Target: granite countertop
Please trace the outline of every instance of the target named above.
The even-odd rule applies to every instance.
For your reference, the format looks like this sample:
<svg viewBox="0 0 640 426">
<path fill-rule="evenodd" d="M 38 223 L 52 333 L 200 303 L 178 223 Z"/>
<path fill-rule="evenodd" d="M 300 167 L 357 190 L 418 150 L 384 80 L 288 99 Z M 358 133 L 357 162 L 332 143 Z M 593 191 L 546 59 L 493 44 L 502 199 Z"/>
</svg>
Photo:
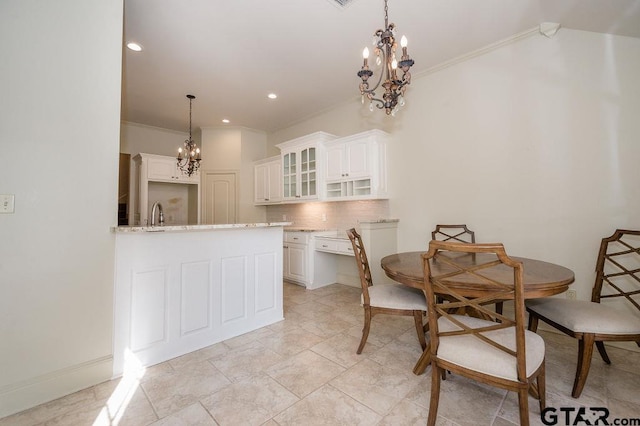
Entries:
<svg viewBox="0 0 640 426">
<path fill-rule="evenodd" d="M 381 218 L 381 219 L 361 220 L 358 221 L 358 223 L 392 223 L 399 222 L 399 219 L 390 218 L 384 219 L 386 218 Z"/>
<path fill-rule="evenodd" d="M 321 232 L 336 231 L 335 229 L 319 228 L 314 228 L 294 227 L 285 227 L 284 229 L 285 231 L 294 232 Z"/>
<path fill-rule="evenodd" d="M 149 226 L 122 226 L 112 227 L 112 231 L 116 233 L 143 233 L 166 232 L 202 231 L 207 231 L 229 229 L 260 228 L 275 227 L 283 227 L 291 225 L 291 222 L 271 222 L 269 223 L 254 223 L 234 224 L 184 225 Z"/>
</svg>

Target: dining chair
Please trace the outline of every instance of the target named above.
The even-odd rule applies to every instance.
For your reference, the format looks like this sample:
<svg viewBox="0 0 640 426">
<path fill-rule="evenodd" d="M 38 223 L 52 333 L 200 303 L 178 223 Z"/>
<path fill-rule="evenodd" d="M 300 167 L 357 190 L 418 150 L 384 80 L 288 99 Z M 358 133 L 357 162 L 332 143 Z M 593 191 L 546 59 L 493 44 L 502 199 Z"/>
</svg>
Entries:
<svg viewBox="0 0 640 426">
<path fill-rule="evenodd" d="M 442 375 L 447 371 L 486 384 L 516 392 L 518 396 L 520 425 L 529 425 L 528 395 L 530 391 L 539 401 L 541 413 L 545 406 L 545 345 L 542 337 L 525 329 L 525 313 L 522 263 L 509 258 L 502 244 L 497 243 L 481 244 L 434 241 L 429 242 L 429 251 L 423 254 L 424 286 L 428 308 L 427 312 L 430 336 L 430 358 L 432 369 L 431 397 L 427 425 L 435 425 L 437 416 Z M 514 299 L 514 320 L 487 308 L 492 301 Z M 438 262 L 441 273 L 435 277 L 431 272 L 430 262 Z M 476 297 L 465 297 L 463 289 L 470 290 Z M 473 312 L 474 316 L 461 315 L 460 311 Z M 478 260 L 468 261 L 469 257 L 478 255 Z M 439 302 L 441 294 L 446 301 Z"/>
<path fill-rule="evenodd" d="M 604 341 L 635 341 L 640 348 L 640 230 L 622 230 L 618 229 L 610 236 L 602 239 L 596 264 L 596 277 L 592 292 L 591 301 L 573 300 L 552 297 L 527 300 L 526 305 L 529 316 L 529 329 L 536 332 L 539 319 L 570 336 L 578 339 L 578 358 L 572 393 L 573 398 L 578 398 L 583 391 L 590 368 L 594 343 L 603 361 L 607 364 L 611 362 L 604 345 Z"/>
<path fill-rule="evenodd" d="M 433 240 L 444 241 L 454 241 L 470 243 L 475 243 L 475 233 L 469 229 L 466 224 L 455 225 L 437 224 L 435 230 L 433 230 L 431 234 Z"/>
<path fill-rule="evenodd" d="M 427 347 L 425 335 L 427 325 L 422 322 L 427 309 L 426 300 L 424 294 L 421 290 L 399 285 L 373 285 L 370 268 L 365 249 L 361 236 L 353 228 L 346 231 L 352 244 L 358 269 L 362 289 L 361 302 L 364 309 L 364 324 L 361 341 L 357 350 L 357 354 L 361 354 L 369 334 L 372 317 L 378 314 L 409 316 L 413 317 L 420 344 L 423 350 Z"/>
<path fill-rule="evenodd" d="M 475 232 L 469 229 L 466 224 L 451 225 L 443 224 L 437 224 L 435 229 L 431 233 L 433 240 L 442 241 L 455 241 L 465 243 L 475 243 Z M 501 313 L 503 312 L 503 302 L 500 301 L 495 303 L 496 312 Z"/>
</svg>

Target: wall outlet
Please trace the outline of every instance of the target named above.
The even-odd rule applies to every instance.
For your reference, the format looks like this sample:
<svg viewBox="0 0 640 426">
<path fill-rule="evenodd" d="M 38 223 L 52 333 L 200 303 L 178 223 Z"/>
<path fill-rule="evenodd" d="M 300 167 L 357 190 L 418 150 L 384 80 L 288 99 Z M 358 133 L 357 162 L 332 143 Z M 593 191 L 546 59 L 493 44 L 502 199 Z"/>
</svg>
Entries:
<svg viewBox="0 0 640 426">
<path fill-rule="evenodd" d="M 566 298 L 572 300 L 576 300 L 576 291 L 574 290 L 568 290 L 566 294 Z"/>
<path fill-rule="evenodd" d="M 12 194 L 0 194 L 0 213 L 14 213 L 15 209 L 15 196 Z"/>
<path fill-rule="evenodd" d="M 322 213 L 321 218 L 322 221 L 325 222 L 327 221 L 327 218 L 326 213 Z"/>
</svg>

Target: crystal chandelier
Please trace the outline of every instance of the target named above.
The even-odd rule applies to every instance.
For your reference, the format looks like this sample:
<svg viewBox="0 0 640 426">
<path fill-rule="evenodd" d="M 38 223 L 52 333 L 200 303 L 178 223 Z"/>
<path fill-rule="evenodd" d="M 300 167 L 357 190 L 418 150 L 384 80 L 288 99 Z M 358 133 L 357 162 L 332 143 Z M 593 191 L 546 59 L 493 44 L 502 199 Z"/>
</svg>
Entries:
<svg viewBox="0 0 640 426">
<path fill-rule="evenodd" d="M 192 138 L 192 100 L 195 99 L 195 95 L 185 95 L 189 100 L 189 138 L 184 141 L 184 152 L 182 147 L 178 148 L 177 164 L 179 169 L 186 175 L 191 176 L 196 173 L 200 166 L 201 157 L 200 150 Z"/>
<path fill-rule="evenodd" d="M 395 24 L 388 24 L 388 11 L 387 0 L 385 0 L 385 29 L 378 29 L 373 36 L 374 53 L 376 57 L 376 65 L 382 67 L 377 82 L 371 90 L 368 81 L 373 74 L 368 65 L 369 49 L 365 47 L 363 51 L 364 64 L 358 74 L 362 81 L 359 86 L 362 97 L 362 104 L 367 97 L 370 102 L 369 108 L 372 112 L 375 104 L 380 109 L 385 109 L 387 115 L 395 115 L 398 109 L 405 104 L 404 97 L 406 86 L 410 84 L 411 76 L 409 70 L 414 63 L 407 53 L 407 39 L 403 35 L 401 39 L 402 55 L 399 63 L 395 56 L 397 45 L 395 39 Z M 375 91 L 381 84 L 385 91 L 381 99 L 376 97 Z M 397 74 L 398 67 L 403 71 L 402 79 L 398 79 Z"/>
</svg>

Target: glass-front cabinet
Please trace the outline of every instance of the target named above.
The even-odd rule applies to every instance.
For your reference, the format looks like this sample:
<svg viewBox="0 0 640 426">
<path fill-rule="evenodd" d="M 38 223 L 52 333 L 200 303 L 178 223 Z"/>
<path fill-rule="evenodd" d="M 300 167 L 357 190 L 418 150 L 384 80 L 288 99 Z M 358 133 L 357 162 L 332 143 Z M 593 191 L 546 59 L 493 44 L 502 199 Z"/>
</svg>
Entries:
<svg viewBox="0 0 640 426">
<path fill-rule="evenodd" d="M 337 137 L 321 131 L 276 145 L 281 151 L 282 163 L 283 201 L 296 201 L 315 200 L 319 199 L 321 176 L 324 170 L 321 163 L 324 158 L 324 143 Z"/>
<path fill-rule="evenodd" d="M 284 199 L 289 199 L 297 197 L 297 187 L 297 152 L 291 152 L 283 155 L 283 195 Z"/>
<path fill-rule="evenodd" d="M 301 161 L 300 166 L 301 170 L 300 174 L 301 178 L 301 190 L 300 197 L 313 197 L 317 195 L 317 180 L 316 157 L 316 148 L 311 147 L 301 150 Z"/>
</svg>

